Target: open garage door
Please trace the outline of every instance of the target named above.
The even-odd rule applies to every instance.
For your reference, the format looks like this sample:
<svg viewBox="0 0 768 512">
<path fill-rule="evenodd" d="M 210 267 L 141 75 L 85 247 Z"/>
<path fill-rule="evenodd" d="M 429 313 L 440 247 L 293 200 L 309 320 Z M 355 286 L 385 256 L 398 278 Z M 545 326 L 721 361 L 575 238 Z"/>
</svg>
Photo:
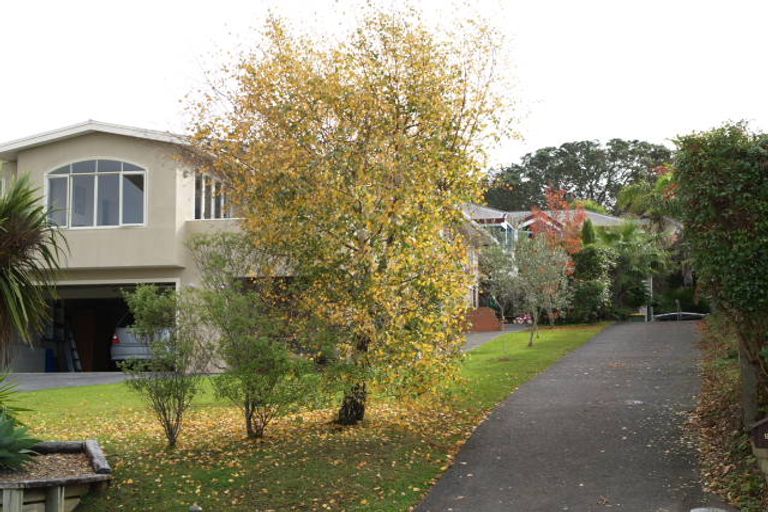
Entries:
<svg viewBox="0 0 768 512">
<path fill-rule="evenodd" d="M 115 371 L 120 370 L 112 360 L 110 351 L 113 335 L 118 324 L 128 313 L 129 309 L 122 296 L 123 290 L 132 289 L 135 285 L 119 285 L 79 286 L 63 286 L 59 288 L 60 300 L 54 305 L 53 326 L 56 366 L 56 371 L 77 371 L 92 372 Z M 155 283 L 159 286 L 174 288 L 175 284 Z"/>
</svg>

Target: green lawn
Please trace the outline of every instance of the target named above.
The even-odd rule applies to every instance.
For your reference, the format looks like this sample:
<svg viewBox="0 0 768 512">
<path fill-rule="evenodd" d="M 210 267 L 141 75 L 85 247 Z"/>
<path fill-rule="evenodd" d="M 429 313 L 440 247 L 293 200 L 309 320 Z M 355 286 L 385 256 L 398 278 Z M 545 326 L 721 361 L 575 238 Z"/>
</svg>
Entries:
<svg viewBox="0 0 768 512">
<path fill-rule="evenodd" d="M 63 440 L 90 438 L 100 439 L 115 470 L 115 482 L 105 494 L 91 499 L 82 508 L 86 511 L 136 510 L 186 511 L 191 503 L 198 502 L 206 511 L 327 510 L 400 511 L 416 505 L 439 475 L 450 465 L 454 455 L 486 413 L 518 387 L 602 330 L 607 324 L 573 326 L 542 330 L 541 337 L 533 348 L 526 348 L 527 333 L 507 334 L 469 353 L 463 364 L 464 381 L 456 386 L 453 400 L 406 403 L 376 400 L 370 406 L 366 420 L 361 426 L 341 428 L 331 424 L 334 410 L 314 411 L 280 421 L 270 428 L 265 439 L 256 443 L 245 440 L 238 410 L 218 403 L 209 388 L 196 402 L 176 452 L 164 451 L 162 432 L 137 397 L 121 384 L 22 393 L 18 404 L 35 410 L 22 418 L 39 438 Z"/>
</svg>

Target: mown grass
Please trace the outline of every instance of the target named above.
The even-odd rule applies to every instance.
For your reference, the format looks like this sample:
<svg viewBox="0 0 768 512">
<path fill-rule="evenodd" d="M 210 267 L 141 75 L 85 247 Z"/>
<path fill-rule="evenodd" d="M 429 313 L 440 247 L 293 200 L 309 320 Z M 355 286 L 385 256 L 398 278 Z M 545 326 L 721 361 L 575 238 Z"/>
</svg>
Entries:
<svg viewBox="0 0 768 512">
<path fill-rule="evenodd" d="M 177 451 L 165 451 L 161 430 L 142 403 L 124 384 L 120 384 L 20 393 L 19 405 L 35 410 L 22 416 L 37 437 L 61 440 L 99 438 L 115 470 L 115 480 L 107 493 L 87 499 L 82 510 L 94 512 L 120 510 L 185 511 L 195 501 L 207 511 L 332 510 L 400 511 L 414 506 L 452 461 L 455 454 L 487 412 L 525 382 L 602 330 L 607 324 L 544 329 L 534 348 L 526 348 L 527 333 L 507 334 L 469 353 L 463 364 L 464 381 L 456 385 L 453 399 L 409 402 L 374 400 L 362 425 L 342 428 L 332 424 L 333 410 L 314 411 L 281 420 L 270 427 L 266 438 L 255 443 L 245 440 L 238 410 L 217 401 L 209 385 L 195 403 Z"/>
</svg>

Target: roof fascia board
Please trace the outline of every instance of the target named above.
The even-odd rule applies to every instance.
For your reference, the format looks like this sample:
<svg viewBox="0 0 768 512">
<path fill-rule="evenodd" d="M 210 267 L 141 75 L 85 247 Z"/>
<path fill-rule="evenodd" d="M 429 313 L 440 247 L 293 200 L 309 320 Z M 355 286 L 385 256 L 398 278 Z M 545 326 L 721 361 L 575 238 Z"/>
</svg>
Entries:
<svg viewBox="0 0 768 512">
<path fill-rule="evenodd" d="M 153 130 L 132 127 L 95 121 L 81 123 L 45 132 L 0 144 L 0 160 L 14 160 L 18 152 L 55 142 L 93 133 L 105 133 L 175 144 L 186 144 L 186 139 L 181 135 Z"/>
</svg>

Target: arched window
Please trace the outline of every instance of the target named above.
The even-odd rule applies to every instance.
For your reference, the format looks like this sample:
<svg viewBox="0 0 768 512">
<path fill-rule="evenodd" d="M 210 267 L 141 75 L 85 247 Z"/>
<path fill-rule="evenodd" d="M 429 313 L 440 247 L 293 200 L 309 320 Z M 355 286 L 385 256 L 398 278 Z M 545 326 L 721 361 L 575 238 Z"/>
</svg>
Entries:
<svg viewBox="0 0 768 512">
<path fill-rule="evenodd" d="M 62 227 L 74 228 L 137 225 L 145 225 L 146 192 L 146 169 L 133 164 L 116 160 L 100 159 L 75 162 L 53 170 L 48 175 L 48 197 L 47 202 L 52 222 Z"/>
</svg>

